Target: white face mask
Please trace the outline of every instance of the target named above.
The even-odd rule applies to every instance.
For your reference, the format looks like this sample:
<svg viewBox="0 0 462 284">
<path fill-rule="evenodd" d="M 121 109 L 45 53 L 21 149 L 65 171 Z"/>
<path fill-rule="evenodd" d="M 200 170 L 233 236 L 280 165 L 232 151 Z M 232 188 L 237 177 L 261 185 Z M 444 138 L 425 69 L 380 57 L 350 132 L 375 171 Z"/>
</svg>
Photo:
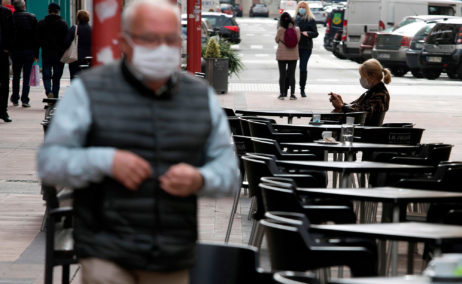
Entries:
<svg viewBox="0 0 462 284">
<path fill-rule="evenodd" d="M 135 44 L 129 39 L 128 41 L 133 50 L 132 66 L 148 80 L 161 80 L 169 78 L 174 72 L 178 70 L 180 63 L 180 49 L 175 46 L 171 46 L 163 44 L 155 48 L 151 48 Z"/>
<path fill-rule="evenodd" d="M 360 81 L 360 84 L 363 88 L 368 89 L 370 88 L 369 84 L 367 80 L 365 78 L 361 77 L 359 81 Z"/>
</svg>

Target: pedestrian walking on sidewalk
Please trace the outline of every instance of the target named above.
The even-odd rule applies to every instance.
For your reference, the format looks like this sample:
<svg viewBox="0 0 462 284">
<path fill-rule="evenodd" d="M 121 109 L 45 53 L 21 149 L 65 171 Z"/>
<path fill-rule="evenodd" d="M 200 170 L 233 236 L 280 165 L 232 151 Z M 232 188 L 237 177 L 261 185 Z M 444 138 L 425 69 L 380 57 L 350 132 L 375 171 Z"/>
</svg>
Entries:
<svg viewBox="0 0 462 284">
<path fill-rule="evenodd" d="M 59 98 L 60 82 L 63 73 L 64 65 L 60 60 L 65 50 L 66 50 L 65 41 L 68 30 L 67 23 L 60 17 L 60 6 L 56 3 L 50 3 L 48 6 L 48 15 L 38 23 L 38 34 L 40 46 L 42 49 L 42 77 L 46 96 L 50 98 Z"/>
<path fill-rule="evenodd" d="M 308 3 L 304 1 L 300 1 L 297 6 L 296 11 L 296 26 L 300 27 L 301 36 L 300 41 L 298 46 L 300 59 L 299 66 L 300 73 L 299 78 L 300 91 L 301 97 L 306 97 L 305 86 L 306 88 L 307 74 L 308 74 L 307 67 L 309 59 L 312 53 L 313 45 L 313 40 L 311 39 L 318 37 L 318 33 L 316 23 L 314 16 L 311 11 Z"/>
<path fill-rule="evenodd" d="M 39 52 L 39 48 L 37 26 L 37 20 L 34 14 L 25 11 L 26 8 L 24 0 L 15 0 L 14 3 L 15 13 L 13 14 L 14 28 L 13 30 L 14 36 L 12 51 L 13 73 L 12 94 L 10 99 L 14 106 L 17 106 L 20 98 L 23 107 L 30 107 L 29 98 L 30 85 L 29 84 L 32 66 L 34 61 L 38 62 Z M 20 95 L 19 97 L 21 72 L 23 80 L 21 97 Z"/>
<path fill-rule="evenodd" d="M 291 88 L 290 100 L 296 99 L 295 94 L 295 72 L 297 61 L 299 57 L 298 42 L 300 39 L 300 29 L 296 27 L 294 21 L 288 12 L 284 12 L 281 16 L 278 30 L 275 39 L 276 43 L 278 44 L 276 54 L 276 60 L 278 61 L 279 75 L 279 82 L 280 92 L 279 99 L 284 99 L 287 95 L 289 87 Z"/>
<path fill-rule="evenodd" d="M 90 14 L 85 10 L 79 10 L 77 13 L 77 25 L 70 28 L 67 34 L 66 39 L 66 48 L 70 46 L 75 37 L 76 28 L 77 28 L 78 44 L 78 60 L 69 64 L 69 67 L 71 80 L 75 78 L 77 74 L 83 70 L 79 67 L 82 65 L 87 65 L 88 63 L 85 58 L 91 56 L 91 27 L 89 24 L 90 18 Z"/>
<path fill-rule="evenodd" d="M 9 84 L 10 78 L 9 69 L 10 65 L 9 60 L 9 52 L 11 51 L 12 43 L 12 27 L 13 29 L 12 12 L 7 8 L 0 5 L 0 118 L 5 122 L 10 122 L 12 121 L 9 116 L 7 110 L 8 101 L 9 93 Z"/>
<path fill-rule="evenodd" d="M 122 32 L 119 42 L 124 55 L 121 61 L 91 69 L 74 80 L 56 110 L 44 142 L 38 153 L 38 173 L 44 184 L 59 184 L 74 188 L 74 232 L 75 248 L 81 264 L 83 283 L 116 283 L 127 284 L 150 283 L 189 284 L 189 271 L 195 261 L 195 248 L 198 234 L 197 221 L 197 196 L 231 195 L 240 185 L 238 164 L 232 145 L 227 119 L 217 100 L 215 92 L 205 81 L 180 71 L 181 21 L 178 6 L 167 0 L 134 0 L 126 6 L 122 16 Z"/>
</svg>

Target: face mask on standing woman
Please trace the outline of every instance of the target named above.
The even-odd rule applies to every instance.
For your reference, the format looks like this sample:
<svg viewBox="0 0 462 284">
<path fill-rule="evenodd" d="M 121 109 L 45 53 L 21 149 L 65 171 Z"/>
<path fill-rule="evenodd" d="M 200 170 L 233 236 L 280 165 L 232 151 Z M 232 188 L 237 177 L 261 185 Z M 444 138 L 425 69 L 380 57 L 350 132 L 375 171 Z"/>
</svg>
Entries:
<svg viewBox="0 0 462 284">
<path fill-rule="evenodd" d="M 302 16 L 306 14 L 306 9 L 304 8 L 299 8 L 299 9 L 298 13 Z"/>
</svg>

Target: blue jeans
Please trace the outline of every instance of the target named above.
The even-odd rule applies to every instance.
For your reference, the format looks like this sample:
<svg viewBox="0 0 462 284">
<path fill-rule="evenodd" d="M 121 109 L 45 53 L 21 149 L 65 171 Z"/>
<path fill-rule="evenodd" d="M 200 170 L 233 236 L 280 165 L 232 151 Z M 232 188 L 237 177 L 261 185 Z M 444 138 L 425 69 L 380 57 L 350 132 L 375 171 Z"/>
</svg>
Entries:
<svg viewBox="0 0 462 284">
<path fill-rule="evenodd" d="M 30 79 L 31 71 L 34 60 L 34 50 L 22 50 L 18 51 L 12 53 L 13 69 L 13 75 L 12 90 L 11 101 L 17 103 L 19 99 L 19 86 L 20 84 L 21 70 L 23 74 L 23 82 L 21 98 L 22 104 L 29 103 Z"/>
<path fill-rule="evenodd" d="M 60 81 L 63 73 L 64 65 L 60 60 L 60 58 L 48 57 L 42 57 L 42 76 L 46 94 L 53 93 L 54 98 L 59 98 Z"/>
<path fill-rule="evenodd" d="M 299 57 L 300 61 L 299 66 L 300 72 L 307 72 L 307 65 L 310 57 L 312 53 L 312 49 L 299 49 Z"/>
</svg>

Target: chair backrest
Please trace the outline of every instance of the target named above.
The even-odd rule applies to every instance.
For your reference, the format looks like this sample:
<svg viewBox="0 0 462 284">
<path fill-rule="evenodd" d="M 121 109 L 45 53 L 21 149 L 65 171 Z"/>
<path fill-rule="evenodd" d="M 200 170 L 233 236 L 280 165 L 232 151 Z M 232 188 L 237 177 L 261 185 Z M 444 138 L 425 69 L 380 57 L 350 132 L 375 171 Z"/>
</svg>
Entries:
<svg viewBox="0 0 462 284">
<path fill-rule="evenodd" d="M 434 177 L 437 180 L 441 182 L 441 188 L 446 191 L 453 191 L 462 192 L 462 188 L 460 185 L 460 178 L 462 175 L 462 162 L 441 162 L 437 167 Z"/>
<path fill-rule="evenodd" d="M 229 284 L 256 283 L 258 262 L 258 254 L 256 248 L 236 245 L 230 245 L 211 243 L 198 243 L 196 246 L 196 262 L 190 273 L 190 284 L 213 284 L 220 283 Z"/>
<path fill-rule="evenodd" d="M 313 274 L 309 273 L 298 272 L 286 271 L 282 271 L 284 272 L 280 272 L 274 273 L 273 278 L 275 282 L 275 283 L 284 284 L 317 284 L 321 283 L 319 281 Z"/>
<path fill-rule="evenodd" d="M 247 120 L 251 136 L 254 137 L 267 138 L 271 139 L 273 136 L 268 122 L 252 120 Z"/>
<path fill-rule="evenodd" d="M 355 136 L 361 136 L 354 140 L 358 142 L 373 143 L 396 144 L 416 145 L 420 142 L 424 129 L 420 128 L 389 127 L 364 127 L 355 129 Z"/>
<path fill-rule="evenodd" d="M 232 133 L 232 134 L 239 135 L 243 135 L 243 134 L 241 126 L 240 119 L 239 117 L 233 117 L 229 116 L 228 118 L 228 122 L 230 129 Z"/>
<path fill-rule="evenodd" d="M 275 186 L 276 185 L 267 184 L 263 182 L 259 184 L 263 200 L 263 204 L 266 212 L 273 211 L 299 212 L 301 213 L 302 209 L 300 201 L 298 197 L 295 193 L 293 187 Z"/>
<path fill-rule="evenodd" d="M 277 141 L 272 139 L 253 138 L 252 140 L 254 151 L 257 153 L 263 153 L 275 155 L 277 158 L 281 158 L 282 151 Z"/>
<path fill-rule="evenodd" d="M 223 107 L 222 109 L 224 110 L 225 114 L 229 117 L 235 117 L 236 115 L 235 111 L 232 109 L 231 108 L 227 108 Z"/>
<path fill-rule="evenodd" d="M 325 124 L 342 124 L 346 123 L 346 117 L 354 117 L 354 122 L 355 124 L 364 125 L 367 116 L 367 112 L 350 112 L 348 113 L 324 113 L 320 115 L 321 122 L 322 121 L 326 121 L 327 123 Z"/>
<path fill-rule="evenodd" d="M 409 128 L 413 128 L 415 124 L 413 123 L 407 122 L 403 122 L 405 123 L 384 123 L 380 126 L 383 127 L 400 127 Z"/>
<path fill-rule="evenodd" d="M 447 144 L 437 143 L 439 144 L 425 144 L 428 148 L 428 154 L 427 156 L 431 164 L 437 165 L 438 164 L 443 161 L 447 161 L 449 160 L 453 145 Z"/>
<path fill-rule="evenodd" d="M 276 123 L 274 119 L 267 118 L 254 116 L 238 116 L 240 119 L 241 127 L 243 135 L 247 136 L 251 136 L 250 129 L 248 123 L 249 120 L 260 121 L 266 121 L 272 124 L 272 123 Z"/>
</svg>

